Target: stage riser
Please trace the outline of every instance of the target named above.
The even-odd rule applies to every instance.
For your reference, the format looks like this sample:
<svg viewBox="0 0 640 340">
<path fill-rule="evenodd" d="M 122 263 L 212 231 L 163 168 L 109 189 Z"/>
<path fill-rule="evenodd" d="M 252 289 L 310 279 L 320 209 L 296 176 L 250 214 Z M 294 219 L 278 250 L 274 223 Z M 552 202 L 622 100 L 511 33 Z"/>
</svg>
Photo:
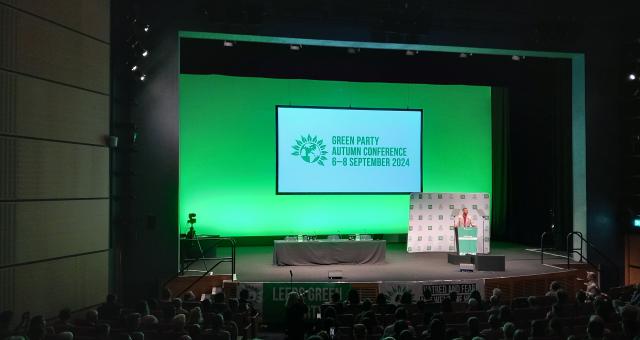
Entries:
<svg viewBox="0 0 640 340">
<path fill-rule="evenodd" d="M 580 289 L 586 288 L 578 278 L 582 271 L 578 270 L 572 270 L 564 272 L 523 276 L 485 279 L 485 296 L 491 296 L 493 288 L 500 288 L 504 296 L 510 299 L 517 297 L 540 296 L 545 295 L 549 288 L 551 282 L 556 281 L 560 282 L 562 286 L 566 291 L 571 301 L 575 301 L 575 293 Z"/>
</svg>

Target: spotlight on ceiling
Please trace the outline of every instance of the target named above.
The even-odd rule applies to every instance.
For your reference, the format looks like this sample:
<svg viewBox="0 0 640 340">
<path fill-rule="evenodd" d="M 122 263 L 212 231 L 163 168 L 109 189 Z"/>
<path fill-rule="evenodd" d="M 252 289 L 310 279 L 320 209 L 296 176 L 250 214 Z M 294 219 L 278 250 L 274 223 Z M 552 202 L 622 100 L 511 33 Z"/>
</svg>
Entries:
<svg viewBox="0 0 640 340">
<path fill-rule="evenodd" d="M 134 64 L 131 68 L 131 71 L 134 72 L 138 69 L 138 66 Z"/>
<path fill-rule="evenodd" d="M 141 53 L 142 58 L 143 57 L 147 57 L 149 55 L 149 51 L 147 49 L 143 49 Z"/>
<path fill-rule="evenodd" d="M 149 24 L 147 24 L 143 27 L 143 31 L 146 33 L 148 33 L 150 31 L 151 27 Z"/>
<path fill-rule="evenodd" d="M 459 54 L 459 58 L 464 58 L 462 59 L 470 57 L 474 54 L 470 53 L 466 53 L 464 52 Z"/>
<path fill-rule="evenodd" d="M 355 54 L 359 53 L 360 49 L 358 48 L 349 47 L 347 50 L 347 53 L 350 54 Z"/>
<path fill-rule="evenodd" d="M 147 77 L 146 74 L 142 73 L 139 77 L 139 79 L 142 83 L 143 82 L 145 81 Z"/>
<path fill-rule="evenodd" d="M 301 50 L 302 46 L 303 45 L 290 45 L 289 49 L 293 51 L 297 51 Z"/>
<path fill-rule="evenodd" d="M 418 54 L 419 52 L 416 50 L 406 50 L 405 53 L 405 55 L 409 56 L 413 56 Z"/>
<path fill-rule="evenodd" d="M 232 41 L 224 41 L 223 46 L 226 47 L 234 47 L 235 43 Z"/>
<path fill-rule="evenodd" d="M 520 61 L 521 59 L 521 57 L 516 55 L 514 55 L 510 58 L 514 61 Z"/>
<path fill-rule="evenodd" d="M 637 79 L 637 75 L 635 73 L 631 73 L 628 75 L 628 79 L 631 81 L 633 81 Z"/>
</svg>

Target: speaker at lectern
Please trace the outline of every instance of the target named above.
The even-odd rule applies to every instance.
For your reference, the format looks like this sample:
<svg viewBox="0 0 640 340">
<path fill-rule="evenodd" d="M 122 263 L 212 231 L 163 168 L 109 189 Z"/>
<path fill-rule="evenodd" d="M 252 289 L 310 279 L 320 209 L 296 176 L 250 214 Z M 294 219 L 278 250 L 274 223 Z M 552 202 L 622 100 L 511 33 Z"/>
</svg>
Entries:
<svg viewBox="0 0 640 340">
<path fill-rule="evenodd" d="M 468 208 L 463 206 L 458 215 L 454 217 L 455 238 L 458 255 L 477 255 L 477 242 L 478 230 L 476 226 L 474 225 L 472 216 L 469 212 Z"/>
</svg>

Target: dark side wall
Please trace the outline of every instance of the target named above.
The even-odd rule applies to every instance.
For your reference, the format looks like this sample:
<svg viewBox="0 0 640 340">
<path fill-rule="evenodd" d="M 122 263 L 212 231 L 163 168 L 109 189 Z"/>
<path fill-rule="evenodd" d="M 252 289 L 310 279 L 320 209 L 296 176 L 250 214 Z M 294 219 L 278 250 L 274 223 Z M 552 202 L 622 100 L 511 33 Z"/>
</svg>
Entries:
<svg viewBox="0 0 640 340">
<path fill-rule="evenodd" d="M 578 6 L 532 1 L 515 4 L 505 1 L 490 4 L 467 1 L 412 1 L 398 2 L 368 1 L 278 2 L 246 1 L 188 2 L 114 1 L 112 21 L 113 33 L 112 42 L 114 97 L 113 112 L 114 130 L 124 136 L 136 130 L 140 136 L 128 152 L 119 155 L 117 166 L 128 175 L 114 180 L 120 198 L 112 216 L 112 228 L 120 256 L 118 285 L 128 299 L 155 294 L 159 283 L 175 274 L 177 269 L 178 117 L 178 75 L 179 69 L 178 30 L 202 31 L 327 39 L 417 43 L 497 48 L 580 52 L 586 55 L 586 116 L 587 208 L 588 238 L 613 259 L 622 264 L 623 254 L 619 176 L 622 164 L 618 135 L 620 128 L 618 90 L 623 72 L 619 67 L 619 46 L 632 36 L 625 25 L 634 9 L 628 8 Z M 153 26 L 145 42 L 152 53 L 144 63 L 149 77 L 143 84 L 136 83 L 127 71 L 125 18 L 133 16 Z M 615 276 L 605 277 L 605 285 L 614 284 Z"/>
<path fill-rule="evenodd" d="M 110 73 L 109 57 L 111 44 L 109 0 L 84 1 L 66 0 L 55 2 L 0 0 L 0 309 L 13 312 L 15 322 L 24 311 L 51 319 L 64 307 L 79 310 L 101 303 L 108 292 L 110 271 L 109 208 L 109 150 L 105 137 L 109 135 Z"/>
</svg>

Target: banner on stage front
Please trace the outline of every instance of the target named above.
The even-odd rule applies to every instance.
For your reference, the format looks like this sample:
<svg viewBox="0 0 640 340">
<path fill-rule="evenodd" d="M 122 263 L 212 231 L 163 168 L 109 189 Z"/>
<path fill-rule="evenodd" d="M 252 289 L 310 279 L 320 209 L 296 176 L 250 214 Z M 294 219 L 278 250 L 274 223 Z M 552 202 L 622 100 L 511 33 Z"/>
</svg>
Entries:
<svg viewBox="0 0 640 340">
<path fill-rule="evenodd" d="M 262 298 L 262 310 L 265 323 L 273 324 L 280 324 L 284 323 L 285 305 L 288 295 L 291 291 L 295 291 L 302 295 L 305 303 L 309 309 L 308 318 L 314 319 L 317 313 L 320 313 L 320 306 L 325 302 L 330 301 L 331 295 L 336 292 L 340 295 L 340 301 L 345 300 L 348 292 L 351 288 L 351 283 L 339 283 L 317 282 L 301 283 L 275 282 L 266 282 L 262 284 L 263 289 Z"/>
<path fill-rule="evenodd" d="M 379 285 L 379 292 L 385 295 L 390 303 L 395 304 L 400 304 L 400 299 L 405 292 L 410 292 L 414 301 L 418 301 L 423 296 L 426 289 L 431 291 L 433 300 L 439 303 L 452 292 L 456 292 L 458 296 L 459 302 L 468 300 L 471 293 L 475 290 L 479 291 L 484 299 L 484 279 L 466 279 L 464 280 L 443 280 L 415 281 L 381 282 Z"/>
<path fill-rule="evenodd" d="M 455 219 L 464 207 L 468 209 L 473 225 L 478 228 L 477 239 L 477 253 L 486 254 L 490 252 L 490 197 L 488 193 L 412 193 L 410 197 L 408 234 L 407 239 L 407 249 L 408 253 L 421 252 L 456 252 L 456 247 L 454 225 Z"/>
</svg>

